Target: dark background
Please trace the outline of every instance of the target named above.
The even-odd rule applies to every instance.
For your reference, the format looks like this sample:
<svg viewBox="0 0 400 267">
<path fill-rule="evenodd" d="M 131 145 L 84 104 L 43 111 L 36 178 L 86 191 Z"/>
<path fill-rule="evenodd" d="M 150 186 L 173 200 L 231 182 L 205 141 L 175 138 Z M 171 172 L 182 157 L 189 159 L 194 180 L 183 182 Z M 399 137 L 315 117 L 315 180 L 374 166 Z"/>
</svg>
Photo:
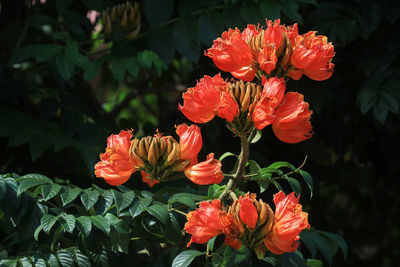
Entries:
<svg viewBox="0 0 400 267">
<path fill-rule="evenodd" d="M 305 189 L 301 200 L 304 210 L 308 211 L 310 224 L 320 229 L 336 233 L 344 237 L 349 247 L 349 254 L 345 262 L 340 251 L 334 258 L 333 266 L 395 266 L 399 259 L 400 221 L 399 179 L 400 121 L 398 116 L 400 96 L 399 64 L 400 44 L 399 30 L 400 2 L 396 0 L 368 1 L 357 0 L 339 1 L 290 0 L 282 1 L 247 0 L 243 1 L 186 1 L 162 0 L 140 1 L 141 29 L 137 38 L 131 41 L 115 40 L 110 48 L 92 31 L 94 27 L 86 17 L 87 10 L 100 10 L 122 1 L 69 0 L 20 1 L 1 1 L 0 22 L 0 152 L 0 173 L 41 173 L 51 177 L 67 180 L 76 185 L 86 187 L 93 183 L 106 188 L 104 180 L 93 177 L 93 167 L 106 145 L 107 136 L 120 130 L 134 128 L 136 136 L 151 135 L 157 129 L 168 134 L 174 134 L 174 125 L 184 122 L 189 123 L 177 109 L 183 91 L 205 75 L 215 75 L 219 71 L 203 53 L 225 29 L 237 27 L 241 30 L 249 23 L 265 25 L 265 19 L 281 18 L 281 23 L 288 25 L 298 22 L 300 35 L 312 29 L 327 37 L 335 46 L 335 73 L 329 80 L 319 82 L 303 77 L 299 82 L 290 80 L 287 84 L 288 89 L 303 93 L 314 113 L 312 118 L 315 134 L 310 140 L 294 145 L 282 143 L 273 134 L 270 128 L 264 129 L 261 141 L 252 146 L 250 157 L 266 167 L 271 162 L 285 160 L 299 167 L 306 154 L 308 159 L 304 168 L 313 176 L 315 185 L 313 198 L 309 200 L 309 192 Z M 226 128 L 223 120 L 218 118 L 202 126 L 204 142 L 201 157 L 213 151 L 218 157 L 227 151 L 239 152 L 239 143 Z M 127 183 L 143 189 L 138 173 Z M 276 189 L 270 187 L 262 196 L 269 200 Z M 250 183 L 248 188 L 257 192 L 258 188 Z"/>
</svg>

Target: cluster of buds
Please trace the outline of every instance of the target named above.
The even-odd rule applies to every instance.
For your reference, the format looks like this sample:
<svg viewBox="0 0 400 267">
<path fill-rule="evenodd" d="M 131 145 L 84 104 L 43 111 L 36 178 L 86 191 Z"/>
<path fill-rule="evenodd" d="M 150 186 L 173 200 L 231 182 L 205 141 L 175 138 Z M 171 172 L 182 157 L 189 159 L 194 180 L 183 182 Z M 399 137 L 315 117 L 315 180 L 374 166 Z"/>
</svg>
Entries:
<svg viewBox="0 0 400 267">
<path fill-rule="evenodd" d="M 271 231 L 274 220 L 274 214 L 269 205 L 260 200 L 256 200 L 256 194 L 247 194 L 244 196 L 240 196 L 239 199 L 234 200 L 233 204 L 229 207 L 226 213 L 221 213 L 220 218 L 224 226 L 224 231 L 226 236 L 225 243 L 237 249 L 244 245 L 246 245 L 256 250 L 257 255 L 261 257 L 265 254 L 264 240 Z"/>
<path fill-rule="evenodd" d="M 183 172 L 186 177 L 196 184 L 206 185 L 221 182 L 223 178 L 220 161 L 214 158 L 214 154 L 210 153 L 205 161 L 198 163 L 198 155 L 202 146 L 202 139 L 200 129 L 197 125 L 188 126 L 184 123 L 175 128 L 181 142 L 177 142 L 172 136 L 163 136 L 157 132 L 154 136 L 148 136 L 140 139 L 136 138 L 130 140 L 133 136 L 132 131 L 121 131 L 119 135 L 111 135 L 108 139 L 106 152 L 100 155 L 101 161 L 95 165 L 95 176 L 104 178 L 106 182 L 112 185 L 119 185 L 126 182 L 135 171 L 141 171 L 142 181 L 151 186 L 162 181 L 167 181 L 174 172 Z"/>
<path fill-rule="evenodd" d="M 135 38 L 138 34 L 140 30 L 141 25 L 140 20 L 141 19 L 138 2 L 136 2 L 132 5 L 133 4 L 129 1 L 104 10 L 101 15 L 103 26 L 104 34 L 109 37 L 113 39 L 126 39 L 131 40 Z"/>
<path fill-rule="evenodd" d="M 237 249 L 244 245 L 248 246 L 254 249 L 259 258 L 263 258 L 267 249 L 273 253 L 278 255 L 288 252 L 295 252 L 299 244 L 299 234 L 302 230 L 310 227 L 308 223 L 308 214 L 302 211 L 302 207 L 299 203 L 299 197 L 295 197 L 294 193 L 286 195 L 281 191 L 274 195 L 275 211 L 274 213 L 269 205 L 260 200 L 256 200 L 255 194 L 247 194 L 237 199 L 228 207 L 223 207 L 219 199 L 211 202 L 202 202 L 197 210 L 190 212 L 187 216 L 188 221 L 185 225 L 185 231 L 192 235 L 191 239 L 188 246 L 193 242 L 198 243 L 205 243 L 213 237 L 222 233 L 225 235 L 225 244 Z"/>
<path fill-rule="evenodd" d="M 132 142 L 130 149 L 130 153 L 133 159 L 136 163 L 136 168 L 140 169 L 147 173 L 149 178 L 157 180 L 163 180 L 169 176 L 174 172 L 181 172 L 190 162 L 190 160 L 184 160 L 180 159 L 180 145 L 172 136 L 162 136 L 156 135 L 153 137 L 150 136 L 139 139 L 135 138 Z"/>
</svg>

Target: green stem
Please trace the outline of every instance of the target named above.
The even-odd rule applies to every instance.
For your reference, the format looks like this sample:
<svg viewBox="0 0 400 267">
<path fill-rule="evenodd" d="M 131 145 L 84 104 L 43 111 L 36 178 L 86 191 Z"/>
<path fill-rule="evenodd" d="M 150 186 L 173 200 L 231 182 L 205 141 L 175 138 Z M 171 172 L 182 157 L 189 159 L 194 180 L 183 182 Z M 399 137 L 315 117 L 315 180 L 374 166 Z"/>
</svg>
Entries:
<svg viewBox="0 0 400 267">
<path fill-rule="evenodd" d="M 169 209 L 169 211 L 173 211 L 178 213 L 186 217 L 187 217 L 187 213 L 184 212 L 177 209 L 171 208 L 173 209 Z"/>
<path fill-rule="evenodd" d="M 240 135 L 241 143 L 241 152 L 238 159 L 238 166 L 236 171 L 233 177 L 229 179 L 229 180 L 224 190 L 218 199 L 223 200 L 228 193 L 229 193 L 231 189 L 235 189 L 234 188 L 239 181 L 243 178 L 243 174 L 245 170 L 246 164 L 248 160 L 249 154 L 249 147 L 248 136 L 246 135 Z"/>
</svg>

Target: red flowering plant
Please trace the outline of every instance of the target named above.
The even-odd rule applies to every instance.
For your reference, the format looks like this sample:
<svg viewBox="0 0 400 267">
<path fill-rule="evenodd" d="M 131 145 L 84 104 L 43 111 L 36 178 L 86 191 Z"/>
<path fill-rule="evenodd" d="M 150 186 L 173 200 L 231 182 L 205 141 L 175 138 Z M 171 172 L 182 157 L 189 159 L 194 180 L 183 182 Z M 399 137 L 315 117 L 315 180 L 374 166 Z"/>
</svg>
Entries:
<svg viewBox="0 0 400 267">
<path fill-rule="evenodd" d="M 316 81 L 328 79 L 332 75 L 334 66 L 332 59 L 335 53 L 333 45 L 324 37 L 312 31 L 299 36 L 297 24 L 285 27 L 278 19 L 274 21 L 266 20 L 266 26 L 249 25 L 242 31 L 236 28 L 225 31 L 205 53 L 221 71 L 228 72 L 234 77 L 225 79 L 220 73 L 213 76 L 205 76 L 182 95 L 183 103 L 178 105 L 178 109 L 193 123 L 205 124 L 217 116 L 227 121 L 227 128 L 240 140 L 241 150 L 234 168 L 231 173 L 223 173 L 222 160 L 233 153 L 228 152 L 217 158 L 210 152 L 204 161 L 199 161 L 198 156 L 203 147 L 200 126 L 182 124 L 175 127 L 180 141 L 169 135 L 164 135 L 158 132 L 153 136 L 134 138 L 133 131 L 123 131 L 108 138 L 106 152 L 100 155 L 101 161 L 95 165 L 95 175 L 113 186 L 124 184 L 136 172 L 141 174 L 142 181 L 155 191 L 160 185 L 182 177 L 200 186 L 208 185 L 207 195 L 182 192 L 169 193 L 161 188 L 155 194 L 159 198 L 152 198 L 153 194 L 141 192 L 139 201 L 128 211 L 135 216 L 145 211 L 166 226 L 154 230 L 155 222 L 141 221 L 142 227 L 149 233 L 167 241 L 171 245 L 187 244 L 191 249 L 178 253 L 173 262 L 173 266 L 187 266 L 196 256 L 205 255 L 204 259 L 218 266 L 236 265 L 253 254 L 259 259 L 274 265 L 289 261 L 298 263 L 301 267 L 306 263 L 319 265 L 318 260 L 305 258 L 298 248 L 306 246 L 314 258 L 317 248 L 329 259 L 330 244 L 334 247 L 339 246 L 345 254 L 346 246 L 341 236 L 311 228 L 308 216 L 300 202 L 301 185 L 297 178 L 302 177 L 312 193 L 313 183 L 311 176 L 302 169 L 305 162 L 298 168 L 287 162 L 279 162 L 263 167 L 250 158 L 250 144 L 257 142 L 263 130 L 270 125 L 276 137 L 283 142 L 291 144 L 304 141 L 312 137 L 313 131 L 310 120 L 312 112 L 302 93 L 286 91 L 286 84 L 290 79 L 297 80 L 304 75 Z M 248 181 L 257 181 L 261 194 L 272 183 L 279 191 L 268 199 L 263 199 L 255 193 L 241 191 Z M 180 235 L 174 240 L 168 239 L 168 232 L 170 227 L 184 230 L 185 236 Z M 294 192 L 284 192 L 280 181 L 287 182 Z M 195 250 L 207 243 L 205 252 Z M 184 221 L 184 225 L 179 224 L 178 213 Z"/>
</svg>

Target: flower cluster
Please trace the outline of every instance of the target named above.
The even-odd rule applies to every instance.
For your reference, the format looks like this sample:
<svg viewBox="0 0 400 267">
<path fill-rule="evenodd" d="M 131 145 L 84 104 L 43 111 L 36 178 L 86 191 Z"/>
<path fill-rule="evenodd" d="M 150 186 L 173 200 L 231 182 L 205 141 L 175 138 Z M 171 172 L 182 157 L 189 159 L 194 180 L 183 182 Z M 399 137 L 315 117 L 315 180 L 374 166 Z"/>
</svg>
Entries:
<svg viewBox="0 0 400 267">
<path fill-rule="evenodd" d="M 227 126 L 235 135 L 240 136 L 242 149 L 237 161 L 235 174 L 231 174 L 228 182 L 219 198 L 214 200 L 201 202 L 198 209 L 187 214 L 187 222 L 184 228 L 191 236 L 188 246 L 194 243 L 205 243 L 212 238 L 223 233 L 225 237 L 225 244 L 237 249 L 244 245 L 253 248 L 259 258 L 263 258 L 267 250 L 277 255 L 296 251 L 299 244 L 299 234 L 302 230 L 310 227 L 307 213 L 302 211 L 302 206 L 293 192 L 287 195 L 281 191 L 274 195 L 275 211 L 255 195 L 248 193 L 237 198 L 233 190 L 244 177 L 249 156 L 249 139 L 256 130 L 261 130 L 270 125 L 277 138 L 286 143 L 297 143 L 311 138 L 313 132 L 310 120 L 312 113 L 302 93 L 286 91 L 286 81 L 290 78 L 297 80 L 301 78 L 303 74 L 314 80 L 321 81 L 329 78 L 333 72 L 334 65 L 331 61 L 335 53 L 333 45 L 324 37 L 312 31 L 299 36 L 297 24 L 289 26 L 280 25 L 280 19 L 273 21 L 267 20 L 266 30 L 259 26 L 249 25 L 242 32 L 238 29 L 230 29 L 222 34 L 205 53 L 223 71 L 231 73 L 234 78 L 226 80 L 219 73 L 213 77 L 206 75 L 198 81 L 195 87 L 189 88 L 182 94 L 183 104 L 177 108 L 190 120 L 196 123 L 205 123 L 217 116 L 227 121 Z M 171 136 L 164 136 L 158 133 L 153 136 L 133 139 L 132 131 L 121 131 L 119 135 L 111 135 L 108 139 L 106 152 L 100 155 L 101 161 L 95 165 L 95 175 L 104 178 L 110 185 L 118 185 L 126 182 L 134 171 L 141 171 L 142 181 L 150 186 L 173 178 L 172 173 L 181 172 L 194 183 L 201 185 L 218 184 L 222 182 L 224 176 L 221 170 L 222 165 L 211 152 L 203 162 L 198 162 L 198 156 L 203 144 L 199 126 L 182 124 L 176 127 L 179 142 Z M 233 202 L 225 201 L 227 196 L 231 197 Z"/>
<path fill-rule="evenodd" d="M 313 32 L 309 32 L 303 35 L 298 35 L 298 26 L 295 24 L 290 26 L 280 25 L 280 20 L 278 19 L 273 22 L 267 19 L 267 27 L 264 31 L 261 26 L 250 25 L 242 32 L 237 29 L 230 29 L 222 34 L 222 37 L 216 39 L 211 48 L 206 51 L 205 55 L 212 58 L 217 67 L 226 72 L 230 72 L 235 78 L 246 81 L 252 81 L 259 71 L 271 76 L 282 76 L 288 72 L 289 77 L 298 80 L 304 74 L 310 78 L 319 81 L 327 79 L 332 75 L 333 71 L 334 65 L 331 61 L 334 54 L 334 49 L 332 44 L 327 42 L 326 36 L 320 36 Z"/>
<path fill-rule="evenodd" d="M 290 78 L 297 80 L 304 74 L 312 79 L 320 81 L 329 78 L 333 72 L 334 65 L 331 61 L 335 53 L 333 45 L 327 42 L 327 37 L 318 35 L 313 31 L 299 36 L 297 24 L 289 26 L 280 25 L 280 19 L 273 21 L 267 20 L 267 29 L 250 24 L 243 32 L 237 29 L 230 29 L 222 34 L 222 37 L 216 39 L 212 47 L 205 52 L 205 56 L 211 57 L 217 67 L 224 71 L 229 72 L 237 79 L 224 80 L 219 73 L 213 77 L 207 76 L 199 80 L 196 86 L 187 90 L 183 95 L 183 104 L 178 107 L 186 117 L 195 123 L 205 123 L 218 116 L 228 121 L 228 126 L 236 135 L 249 135 L 255 128 L 260 130 L 271 124 L 274 133 L 282 141 L 288 143 L 298 143 L 311 137 L 313 132 L 310 120 L 312 112 L 302 94 L 295 92 L 285 92 L 286 88 L 285 79 Z M 260 81 L 252 82 L 256 76 Z"/>
<path fill-rule="evenodd" d="M 253 248 L 259 258 L 263 258 L 267 248 L 271 252 L 278 255 L 288 252 L 295 252 L 299 244 L 299 234 L 302 230 L 310 227 L 308 221 L 308 214 L 302 211 L 302 207 L 299 203 L 299 197 L 295 197 L 294 193 L 286 195 L 281 191 L 274 195 L 275 211 L 274 213 L 269 205 L 260 200 L 256 200 L 255 194 L 247 194 L 234 201 L 232 205 L 224 209 L 219 199 L 211 202 L 202 202 L 197 210 L 190 212 L 187 216 L 188 221 L 185 225 L 185 231 L 193 236 L 187 245 L 190 246 L 192 242 L 199 243 L 205 243 L 210 239 L 220 234 L 225 234 L 225 244 L 237 249 L 244 245 L 246 245 Z"/>
<path fill-rule="evenodd" d="M 132 131 L 122 131 L 117 135 L 112 135 L 108 138 L 106 152 L 100 155 L 101 161 L 95 165 L 95 176 L 104 178 L 106 182 L 112 185 L 119 185 L 126 182 L 135 171 L 141 171 L 142 181 L 151 186 L 163 180 L 167 180 L 173 172 L 184 172 L 185 176 L 195 183 L 204 185 L 222 182 L 223 176 L 221 169 L 221 163 L 216 159 L 214 159 L 214 154 L 210 153 L 205 161 L 198 163 L 198 155 L 202 146 L 202 139 L 200 129 L 197 125 L 188 126 L 184 123 L 175 128 L 180 140 L 179 144 L 172 136 L 163 136 L 158 133 L 153 136 L 142 137 L 141 139 L 135 138 L 131 140 L 133 136 Z"/>
</svg>

